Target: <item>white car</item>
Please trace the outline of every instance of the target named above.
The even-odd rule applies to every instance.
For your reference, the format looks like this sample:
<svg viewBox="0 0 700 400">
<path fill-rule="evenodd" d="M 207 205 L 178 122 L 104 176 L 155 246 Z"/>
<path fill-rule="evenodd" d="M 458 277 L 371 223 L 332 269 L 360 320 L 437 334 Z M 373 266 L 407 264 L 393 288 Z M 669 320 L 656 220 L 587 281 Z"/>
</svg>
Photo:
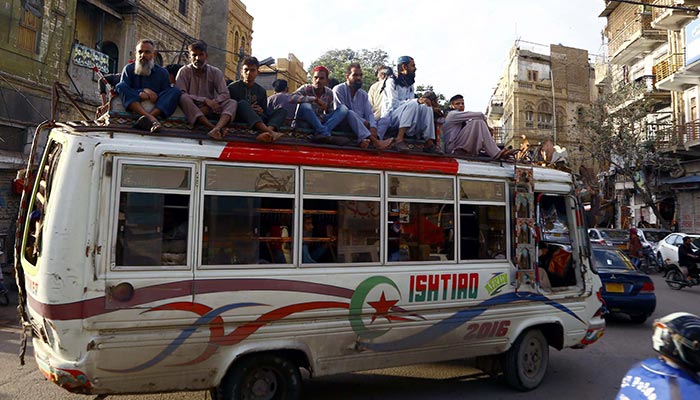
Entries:
<svg viewBox="0 0 700 400">
<path fill-rule="evenodd" d="M 675 233 L 671 233 L 659 242 L 657 246 L 657 259 L 662 260 L 664 265 L 674 264 L 678 265 L 678 249 L 682 243 L 684 237 L 689 236 L 693 238 L 691 241 L 691 246 L 696 254 L 700 251 L 700 235 L 695 234 Z"/>
</svg>

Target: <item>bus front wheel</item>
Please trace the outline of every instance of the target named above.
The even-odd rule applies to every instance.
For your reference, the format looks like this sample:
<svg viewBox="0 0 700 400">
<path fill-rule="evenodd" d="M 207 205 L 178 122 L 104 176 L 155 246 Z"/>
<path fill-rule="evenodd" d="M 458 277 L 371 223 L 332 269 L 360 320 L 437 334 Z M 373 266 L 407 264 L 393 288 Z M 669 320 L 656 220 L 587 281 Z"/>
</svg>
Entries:
<svg viewBox="0 0 700 400">
<path fill-rule="evenodd" d="M 515 389 L 522 391 L 527 391 L 536 388 L 543 380 L 547 369 L 549 357 L 549 348 L 547 340 L 540 330 L 536 329 L 530 329 L 520 334 L 511 348 L 505 353 L 503 365 L 503 372 L 506 383 Z"/>
<path fill-rule="evenodd" d="M 226 374 L 219 389 L 217 398 L 221 400 L 238 400 L 242 399 L 251 400 L 265 399 L 274 400 L 295 400 L 300 398 L 302 383 L 301 375 L 298 367 L 293 362 L 286 358 L 275 354 L 262 354 L 260 355 L 250 355 L 235 364 L 231 370 Z"/>
</svg>

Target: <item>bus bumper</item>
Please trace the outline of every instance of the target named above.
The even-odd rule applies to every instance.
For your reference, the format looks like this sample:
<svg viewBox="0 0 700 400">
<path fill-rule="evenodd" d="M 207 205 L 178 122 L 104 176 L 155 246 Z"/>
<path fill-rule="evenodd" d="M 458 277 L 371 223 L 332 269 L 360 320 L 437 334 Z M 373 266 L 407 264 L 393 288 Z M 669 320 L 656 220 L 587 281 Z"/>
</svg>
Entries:
<svg viewBox="0 0 700 400">
<path fill-rule="evenodd" d="M 51 355 L 53 351 L 40 339 L 34 338 L 33 343 L 35 358 L 37 364 L 40 370 L 46 379 L 73 393 L 88 394 L 92 392 L 92 386 L 87 376 L 83 371 L 74 368 L 76 363 L 62 362 Z"/>
</svg>

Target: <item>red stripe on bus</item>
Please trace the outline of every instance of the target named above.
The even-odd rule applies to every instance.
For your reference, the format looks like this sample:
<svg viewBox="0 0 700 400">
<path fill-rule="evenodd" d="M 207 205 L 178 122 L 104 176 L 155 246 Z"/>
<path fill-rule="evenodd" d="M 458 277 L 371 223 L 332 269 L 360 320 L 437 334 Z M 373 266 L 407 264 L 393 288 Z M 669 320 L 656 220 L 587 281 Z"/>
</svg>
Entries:
<svg viewBox="0 0 700 400">
<path fill-rule="evenodd" d="M 447 157 L 425 156 L 414 154 L 403 154 L 357 151 L 353 149 L 340 149 L 316 148 L 308 146 L 294 146 L 279 144 L 263 145 L 234 142 L 229 142 L 219 156 L 220 160 L 247 162 L 262 162 L 274 164 L 301 165 L 336 167 L 348 167 L 407 172 L 439 173 L 457 175 L 459 164 L 455 159 Z"/>
</svg>

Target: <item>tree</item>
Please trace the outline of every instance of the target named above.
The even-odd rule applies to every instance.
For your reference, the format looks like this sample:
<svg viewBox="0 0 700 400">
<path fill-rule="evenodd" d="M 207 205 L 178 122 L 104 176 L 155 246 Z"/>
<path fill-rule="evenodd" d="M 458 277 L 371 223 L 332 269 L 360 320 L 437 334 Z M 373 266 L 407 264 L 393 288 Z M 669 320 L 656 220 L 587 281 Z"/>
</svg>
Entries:
<svg viewBox="0 0 700 400">
<path fill-rule="evenodd" d="M 664 173 L 672 173 L 680 166 L 677 160 L 657 152 L 662 141 L 668 140 L 665 132 L 659 131 L 654 134 L 649 134 L 647 120 L 655 112 L 658 102 L 645 95 L 649 89 L 642 83 L 627 84 L 615 92 L 602 95 L 592 104 L 591 108 L 579 115 L 578 126 L 583 129 L 584 142 L 589 143 L 584 150 L 590 153 L 595 161 L 624 177 L 626 181 L 632 183 L 635 191 L 652 211 L 663 226 L 668 226 L 669 222 L 659 211 L 655 197 L 662 189 L 658 183 L 660 175 Z"/>
<path fill-rule="evenodd" d="M 350 49 L 334 49 L 326 52 L 317 59 L 312 62 L 308 70 L 309 75 L 312 75 L 313 68 L 319 65 L 322 65 L 329 69 L 330 73 L 329 79 L 334 78 L 341 82 L 345 82 L 345 72 L 348 65 L 353 62 L 358 62 L 361 66 L 364 74 L 363 81 L 363 89 L 368 90 L 370 85 L 376 81 L 375 76 L 375 68 L 379 65 L 387 65 L 389 57 L 385 51 L 380 49 L 362 49 L 358 51 Z"/>
</svg>

